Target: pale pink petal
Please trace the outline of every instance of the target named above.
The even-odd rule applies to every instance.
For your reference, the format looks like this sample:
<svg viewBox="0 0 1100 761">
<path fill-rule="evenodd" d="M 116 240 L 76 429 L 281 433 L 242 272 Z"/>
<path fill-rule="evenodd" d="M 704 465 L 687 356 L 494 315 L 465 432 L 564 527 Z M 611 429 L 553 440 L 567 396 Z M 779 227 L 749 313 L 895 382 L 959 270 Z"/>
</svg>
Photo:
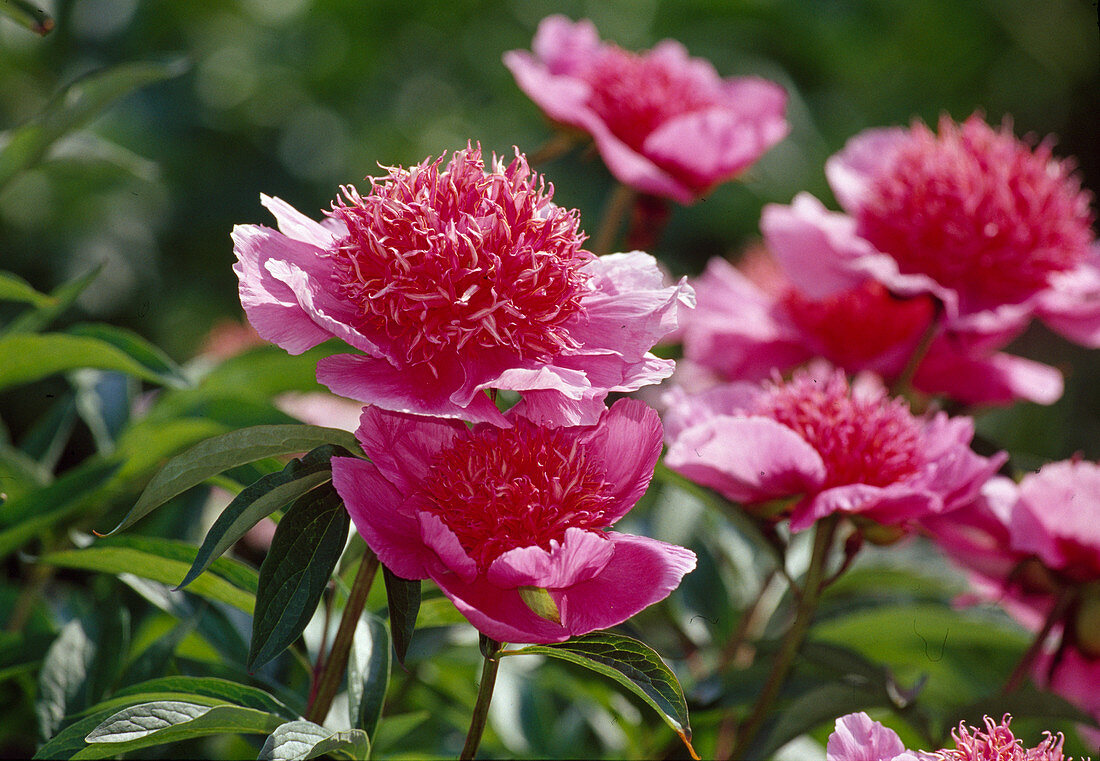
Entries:
<svg viewBox="0 0 1100 761">
<path fill-rule="evenodd" d="M 697 194 L 693 189 L 664 170 L 657 164 L 625 144 L 608 129 L 603 121 L 590 111 L 585 110 L 578 113 L 578 117 L 570 122 L 590 133 L 608 169 L 620 182 L 650 194 L 668 197 L 682 204 L 688 204 L 694 201 Z"/>
<path fill-rule="evenodd" d="M 983 485 L 993 476 L 1008 459 L 1007 453 L 999 452 L 989 457 L 980 456 L 969 447 L 974 435 L 974 421 L 968 417 L 950 417 L 944 413 L 939 413 L 926 424 L 922 437 L 922 453 L 928 463 L 921 475 L 922 486 L 942 497 L 943 511 L 951 510 L 966 504 L 977 498 Z"/>
<path fill-rule="evenodd" d="M 523 601 L 516 590 L 504 590 L 481 579 L 468 583 L 453 573 L 436 574 L 433 579 L 461 613 L 481 632 L 500 642 L 545 644 L 564 641 L 572 635 L 568 629 L 536 615 Z"/>
<path fill-rule="evenodd" d="M 396 411 L 406 413 L 459 419 L 474 422 L 492 422 L 499 425 L 507 425 L 505 418 L 485 395 L 476 396 L 467 407 L 453 402 L 449 392 L 458 384 L 447 378 L 436 378 L 425 365 L 400 368 L 395 367 L 386 360 L 366 356 L 344 354 L 323 358 L 318 362 L 317 379 L 337 394 Z"/>
<path fill-rule="evenodd" d="M 909 140 L 910 130 L 898 127 L 865 130 L 849 140 L 841 151 L 828 159 L 825 165 L 825 172 L 831 188 L 842 208 L 853 215 L 860 208 L 870 183 L 876 175 L 888 167 L 896 151 Z"/>
<path fill-rule="evenodd" d="M 827 489 L 800 503 L 793 509 L 790 520 L 790 529 L 795 532 L 811 527 L 817 520 L 836 513 L 861 516 L 884 525 L 896 525 L 908 522 L 940 511 L 943 502 L 938 495 L 920 490 L 904 484 L 893 484 L 883 487 L 861 484 L 850 484 Z"/>
<path fill-rule="evenodd" d="M 663 416 L 664 431 L 667 442 L 672 442 L 685 430 L 716 416 L 744 416 L 746 410 L 750 409 L 761 393 L 760 384 L 748 382 L 733 382 L 720 384 L 696 393 L 687 393 L 682 386 L 675 386 L 666 393 L 662 400 L 666 410 Z"/>
<path fill-rule="evenodd" d="M 589 456 L 604 462 L 605 480 L 610 484 L 617 503 L 606 510 L 605 517 L 608 525 L 615 523 L 633 507 L 645 492 L 652 478 L 655 466 L 662 449 L 662 426 L 656 411 L 637 399 L 621 399 L 610 408 L 602 422 L 587 439 Z"/>
<path fill-rule="evenodd" d="M 1050 278 L 1050 287 L 1041 294 L 1037 311 L 1041 319 L 1054 330 L 1075 342 L 1091 348 L 1100 348 L 1100 243 L 1095 243 L 1089 257 L 1077 267 L 1064 273 L 1057 273 Z"/>
<path fill-rule="evenodd" d="M 826 761 L 892 761 L 907 751 L 897 733 L 878 722 L 871 720 L 866 713 L 860 712 L 846 715 L 836 719 L 834 732 L 829 736 L 826 751 Z"/>
<path fill-rule="evenodd" d="M 758 417 L 734 417 L 718 416 L 686 429 L 672 441 L 665 458 L 668 467 L 695 482 L 714 489 L 735 502 L 757 502 L 817 490 L 826 474 L 824 463 L 814 448 L 790 429 L 770 419 Z"/>
<path fill-rule="evenodd" d="M 324 392 L 286 392 L 274 398 L 273 403 L 278 409 L 307 424 L 356 431 L 363 408 L 362 403 L 356 402 Z"/>
<path fill-rule="evenodd" d="M 590 86 L 583 81 L 569 76 L 561 76 L 551 71 L 533 56 L 525 51 L 508 51 L 503 56 L 503 62 L 512 73 L 520 89 L 537 104 L 550 119 L 565 124 L 575 124 L 578 113 L 582 110 L 588 111 L 586 103 L 590 93 Z"/>
<path fill-rule="evenodd" d="M 1020 482 L 1019 499 L 1013 509 L 1010 528 L 1013 549 L 1035 554 L 1048 566 L 1080 579 L 1100 578 L 1100 465 L 1090 461 L 1071 461 L 1048 463 L 1037 473 L 1028 475 Z"/>
<path fill-rule="evenodd" d="M 551 15 L 541 20 L 531 46 L 536 57 L 553 75 L 572 74 L 585 65 L 599 52 L 602 46 L 596 28 L 591 21 L 584 19 L 575 22 L 562 15 Z"/>
<path fill-rule="evenodd" d="M 1052 404 L 1062 396 L 1064 385 L 1062 374 L 1056 368 L 1023 358 L 1001 353 L 986 357 L 974 356 L 934 347 L 920 365 L 912 383 L 917 389 L 934 394 L 944 394 L 966 404 L 1009 404 L 1020 399 L 1042 404 Z"/>
<path fill-rule="evenodd" d="M 568 587 L 591 578 L 602 570 L 614 553 L 614 546 L 605 534 L 569 526 L 562 541 L 550 540 L 550 550 L 537 546 L 519 547 L 506 551 L 493 561 L 486 573 L 486 581 L 503 589 L 513 589 L 523 586 L 557 589 Z"/>
<path fill-rule="evenodd" d="M 556 426 L 588 426 L 596 424 L 607 408 L 604 402 L 607 391 L 590 389 L 584 393 L 581 399 L 571 399 L 557 392 L 540 390 L 525 392 L 521 401 L 514 408 L 526 418 L 541 425 Z"/>
<path fill-rule="evenodd" d="M 428 567 L 433 579 L 441 573 L 449 572 L 456 575 L 468 584 L 478 576 L 476 562 L 468 555 L 453 532 L 446 526 L 438 515 L 422 510 L 416 513 L 416 519 L 419 524 L 421 541 L 437 556 L 439 563 L 436 568 Z"/>
<path fill-rule="evenodd" d="M 261 194 L 261 203 L 275 216 L 280 232 L 289 237 L 315 246 L 323 250 L 327 249 L 333 244 L 335 236 L 334 230 L 328 228 L 298 211 L 289 204 L 281 199 Z"/>
<path fill-rule="evenodd" d="M 430 559 L 421 539 L 417 521 L 402 511 L 404 496 L 386 479 L 372 463 L 358 458 L 332 457 L 333 485 L 343 500 L 357 531 L 386 567 L 403 579 L 427 579 Z"/>
<path fill-rule="evenodd" d="M 356 435 L 364 452 L 390 483 L 403 493 L 408 494 L 415 490 L 428 473 L 433 458 L 442 450 L 451 445 L 457 435 L 467 430 L 463 424 L 455 420 L 409 415 L 372 406 L 368 406 L 361 411 L 360 422 Z"/>
<path fill-rule="evenodd" d="M 684 575 L 695 568 L 696 556 L 690 550 L 649 538 L 608 532 L 607 536 L 614 547 L 614 554 L 601 571 L 595 577 L 560 590 L 550 590 L 557 604 L 563 625 L 573 637 L 617 625 L 649 606 L 665 598 L 678 586 Z"/>
</svg>

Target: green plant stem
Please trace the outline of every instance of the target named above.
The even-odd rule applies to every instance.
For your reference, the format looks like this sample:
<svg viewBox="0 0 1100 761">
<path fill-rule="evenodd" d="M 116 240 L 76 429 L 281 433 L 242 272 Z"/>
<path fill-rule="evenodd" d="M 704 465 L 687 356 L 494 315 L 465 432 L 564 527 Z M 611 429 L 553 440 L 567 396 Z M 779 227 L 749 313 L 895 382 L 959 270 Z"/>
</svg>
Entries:
<svg viewBox="0 0 1100 761">
<path fill-rule="evenodd" d="M 368 549 L 361 560 L 359 569 L 352 585 L 336 634 L 307 709 L 305 718 L 321 725 L 327 716 L 344 675 L 354 634 L 379 565 L 378 557 Z"/>
<path fill-rule="evenodd" d="M 637 196 L 636 191 L 622 183 L 617 183 L 604 209 L 600 224 L 592 244 L 592 252 L 597 255 L 604 255 L 612 252 L 625 218 L 634 204 Z"/>
<path fill-rule="evenodd" d="M 1006 681 L 1002 691 L 1002 695 L 1007 695 L 1018 689 L 1027 675 L 1031 670 L 1036 659 L 1042 651 L 1045 641 L 1056 624 L 1063 619 L 1073 602 L 1074 592 L 1072 587 L 1066 586 L 1060 593 L 1046 618 L 1042 627 Z"/>
<path fill-rule="evenodd" d="M 460 759 L 466 760 L 474 758 L 479 747 L 486 723 L 500 661 L 498 652 L 494 646 L 485 654 L 477 700 L 475 705 L 465 743 L 460 755 Z"/>
<path fill-rule="evenodd" d="M 920 364 L 927 354 L 935 338 L 940 331 L 944 310 L 943 303 L 936 299 L 932 318 L 930 322 L 893 386 L 894 396 L 908 393 L 912 388 L 912 383 Z"/>
<path fill-rule="evenodd" d="M 739 730 L 731 758 L 744 758 L 788 676 L 814 616 L 824 583 L 826 564 L 838 523 L 839 517 L 834 515 L 819 521 L 815 529 L 813 550 L 798 602 L 794 620 L 784 636 L 772 665 L 771 672 L 748 720 Z"/>
</svg>

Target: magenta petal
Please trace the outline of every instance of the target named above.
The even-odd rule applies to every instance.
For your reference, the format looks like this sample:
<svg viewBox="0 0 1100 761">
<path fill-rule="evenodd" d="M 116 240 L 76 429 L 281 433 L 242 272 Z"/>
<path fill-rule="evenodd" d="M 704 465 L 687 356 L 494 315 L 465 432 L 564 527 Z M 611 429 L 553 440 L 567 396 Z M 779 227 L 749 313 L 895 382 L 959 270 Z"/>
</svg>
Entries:
<svg viewBox="0 0 1100 761">
<path fill-rule="evenodd" d="M 401 511 L 403 497 L 372 463 L 356 458 L 335 457 L 331 459 L 334 486 L 344 502 L 356 529 L 385 566 L 398 576 L 408 579 L 428 578 L 427 564 L 429 556 L 420 537 L 420 530 L 415 520 Z"/>
<path fill-rule="evenodd" d="M 591 578 L 602 570 L 614 553 L 614 547 L 605 534 L 569 526 L 562 541 L 550 540 L 550 551 L 538 546 L 518 547 L 507 551 L 494 560 L 487 571 L 486 577 L 489 582 L 503 589 L 514 589 L 521 586 L 529 586 L 553 589 L 568 587 Z"/>
<path fill-rule="evenodd" d="M 572 637 L 619 624 L 650 605 L 664 599 L 678 586 L 684 575 L 695 568 L 696 556 L 690 550 L 649 538 L 608 532 L 607 536 L 614 546 L 614 553 L 601 572 L 591 579 L 551 593 L 557 602 L 562 621 Z"/>
<path fill-rule="evenodd" d="M 571 399 L 557 392 L 540 390 L 525 392 L 520 403 L 513 408 L 519 414 L 536 423 L 549 426 L 588 426 L 596 424 L 607 409 L 604 400 L 608 392 L 602 389 L 596 390 L 590 389 L 579 399 Z"/>
<path fill-rule="evenodd" d="M 454 418 L 474 422 L 490 422 L 507 427 L 506 419 L 485 395 L 478 395 L 465 407 L 456 404 L 447 393 L 458 384 L 437 378 L 424 366 L 396 368 L 386 360 L 360 355 L 343 354 L 322 358 L 318 363 L 317 378 L 335 393 L 387 409 L 412 414 Z"/>
<path fill-rule="evenodd" d="M 417 513 L 416 518 L 419 524 L 421 538 L 424 544 L 434 552 L 441 564 L 441 568 L 456 574 L 465 582 L 471 582 L 477 575 L 477 564 L 466 552 L 455 535 L 443 522 L 439 516 L 422 510 Z M 439 574 L 433 573 L 433 578 Z"/>
<path fill-rule="evenodd" d="M 415 490 L 428 471 L 435 455 L 451 444 L 456 435 L 467 429 L 456 420 L 415 416 L 368 406 L 362 410 L 356 435 L 365 453 L 385 477 L 403 493 L 408 494 Z"/>
<path fill-rule="evenodd" d="M 826 751 L 826 761 L 891 761 L 907 751 L 896 732 L 873 720 L 866 713 L 860 712 L 846 715 L 836 719 L 834 732 L 829 736 Z"/>
<path fill-rule="evenodd" d="M 689 204 L 697 198 L 694 190 L 665 171 L 648 158 L 638 153 L 624 143 L 610 131 L 602 120 L 586 108 L 569 122 L 586 130 L 592 135 L 600 154 L 611 173 L 622 183 L 654 195 L 668 197 L 682 204 Z"/>
<path fill-rule="evenodd" d="M 1037 313 L 1051 328 L 1075 342 L 1091 348 L 1100 348 L 1100 243 L 1095 243 L 1089 257 L 1077 267 L 1066 272 L 1054 274 L 1050 280 L 1050 287 L 1041 294 Z"/>
<path fill-rule="evenodd" d="M 759 417 L 735 417 L 719 416 L 685 430 L 672 441 L 664 460 L 668 467 L 695 482 L 714 489 L 733 501 L 750 503 L 791 496 L 818 489 L 826 475 L 824 463 L 814 448 L 790 429 L 770 419 Z"/>
<path fill-rule="evenodd" d="M 863 484 L 851 484 L 827 489 L 800 503 L 793 509 L 790 520 L 790 529 L 795 532 L 809 528 L 818 520 L 834 513 L 857 514 L 884 525 L 896 525 L 920 518 L 939 511 L 943 504 L 938 496 L 901 484 L 880 487 Z"/>
<path fill-rule="evenodd" d="M 1061 397 L 1064 387 L 1062 374 L 1056 368 L 1023 358 L 1001 353 L 986 357 L 975 357 L 967 354 L 934 348 L 920 365 L 914 379 L 914 387 L 929 393 L 943 394 L 967 404 L 1008 404 L 1021 399 L 1042 404 L 1052 404 Z"/>
<path fill-rule="evenodd" d="M 853 215 L 861 207 L 869 185 L 873 178 L 888 167 L 898 149 L 911 138 L 909 130 L 898 127 L 865 130 L 849 140 L 841 151 L 828 159 L 825 165 L 826 177 L 841 207 Z"/>
<path fill-rule="evenodd" d="M 505 590 L 480 578 L 467 582 L 454 573 L 433 574 L 433 579 L 461 613 L 481 632 L 500 642 L 545 644 L 564 641 L 571 636 L 569 629 L 537 616 L 523 601 L 516 590 Z"/>
<path fill-rule="evenodd" d="M 608 525 L 615 523 L 633 507 L 645 492 L 652 478 L 655 466 L 662 449 L 662 428 L 658 413 L 640 401 L 633 399 L 621 399 L 612 406 L 588 440 L 589 454 L 603 461 L 605 469 L 605 478 L 614 490 L 616 503 L 605 511 L 605 519 Z"/>
<path fill-rule="evenodd" d="M 237 225 L 233 231 L 234 251 L 238 260 L 233 268 L 239 279 L 239 296 L 248 319 L 260 336 L 293 354 L 299 354 L 328 339 L 331 334 L 315 324 L 299 303 L 294 292 L 288 285 L 272 276 L 265 265 L 273 258 L 286 257 L 296 259 L 303 256 L 316 256 L 321 252 L 308 244 L 293 240 L 271 229 L 256 225 Z"/>
</svg>

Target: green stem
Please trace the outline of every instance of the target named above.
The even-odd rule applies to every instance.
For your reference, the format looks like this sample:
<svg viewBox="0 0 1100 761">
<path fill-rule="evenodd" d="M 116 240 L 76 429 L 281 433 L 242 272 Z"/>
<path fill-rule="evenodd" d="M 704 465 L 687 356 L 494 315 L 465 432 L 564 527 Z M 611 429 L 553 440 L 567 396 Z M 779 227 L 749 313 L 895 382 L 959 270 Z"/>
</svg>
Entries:
<svg viewBox="0 0 1100 761">
<path fill-rule="evenodd" d="M 379 565 L 378 557 L 368 549 L 361 560 L 336 634 L 307 709 L 305 718 L 321 725 L 327 716 L 344 676 L 355 631 Z"/>
<path fill-rule="evenodd" d="M 482 635 L 482 651 L 484 655 L 484 660 L 477 699 L 464 746 L 460 755 L 460 759 L 466 760 L 474 758 L 479 747 L 486 723 L 500 661 L 499 656 L 500 643 Z"/>
<path fill-rule="evenodd" d="M 936 299 L 932 317 L 926 329 L 902 371 L 893 385 L 893 392 L 895 396 L 905 394 L 911 390 L 914 377 L 920 364 L 927 354 L 935 338 L 940 332 L 944 309 L 943 303 Z"/>
<path fill-rule="evenodd" d="M 1073 601 L 1074 593 L 1073 587 L 1067 586 L 1060 593 L 1045 620 L 1041 629 L 1008 678 L 1002 690 L 1002 695 L 1007 695 L 1018 689 L 1027 675 L 1031 670 L 1043 647 L 1046 640 L 1054 626 L 1064 618 Z"/>
<path fill-rule="evenodd" d="M 788 676 L 814 616 L 824 583 L 827 559 L 838 524 L 839 516 L 833 515 L 819 521 L 815 529 L 814 546 L 796 609 L 794 620 L 783 638 L 764 687 L 747 722 L 739 730 L 731 758 L 743 758 L 750 747 Z"/>
<path fill-rule="evenodd" d="M 637 194 L 632 188 L 618 182 L 605 207 L 600 224 L 592 245 L 592 252 L 597 255 L 602 255 L 611 253 L 617 239 L 625 217 L 634 204 Z"/>
</svg>

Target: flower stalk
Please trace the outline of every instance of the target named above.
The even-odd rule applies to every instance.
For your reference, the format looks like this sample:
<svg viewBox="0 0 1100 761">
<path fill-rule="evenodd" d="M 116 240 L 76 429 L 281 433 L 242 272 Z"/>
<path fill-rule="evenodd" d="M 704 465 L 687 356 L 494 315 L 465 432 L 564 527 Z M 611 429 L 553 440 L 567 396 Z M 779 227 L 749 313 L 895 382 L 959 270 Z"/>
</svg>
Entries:
<svg viewBox="0 0 1100 761">
<path fill-rule="evenodd" d="M 502 644 L 482 634 L 480 638 L 484 660 L 478 694 L 465 743 L 459 758 L 465 760 L 474 758 L 479 747 L 486 723 L 500 661 L 499 657 Z"/>
<path fill-rule="evenodd" d="M 627 215 L 633 208 L 638 194 L 634 189 L 627 185 L 619 183 L 615 187 L 605 206 L 600 223 L 592 244 L 592 253 L 601 256 L 612 252 Z"/>
<path fill-rule="evenodd" d="M 1046 640 L 1055 626 L 1064 619 L 1073 601 L 1074 595 L 1074 588 L 1068 585 L 1058 595 L 1040 630 L 1006 681 L 1002 691 L 1002 695 L 1010 694 L 1018 689 L 1041 653 Z"/>
</svg>

